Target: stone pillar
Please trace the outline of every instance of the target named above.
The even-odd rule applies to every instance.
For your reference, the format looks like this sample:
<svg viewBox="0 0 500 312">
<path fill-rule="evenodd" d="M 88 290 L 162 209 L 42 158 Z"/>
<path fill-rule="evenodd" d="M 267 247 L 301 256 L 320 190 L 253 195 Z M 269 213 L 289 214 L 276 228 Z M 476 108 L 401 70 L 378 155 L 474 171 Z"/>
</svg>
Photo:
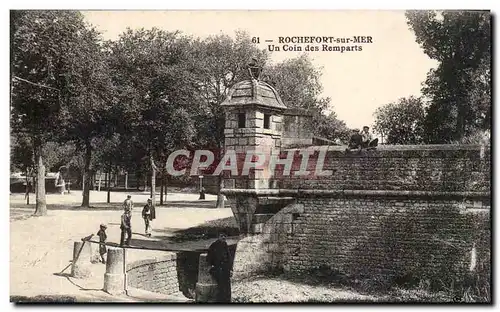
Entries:
<svg viewBox="0 0 500 312">
<path fill-rule="evenodd" d="M 74 243 L 73 257 L 71 275 L 76 278 L 84 278 L 89 277 L 93 274 L 90 267 L 91 263 L 91 252 L 90 243 L 82 241 L 78 241 Z"/>
<path fill-rule="evenodd" d="M 205 254 L 200 254 L 199 261 L 198 280 L 196 284 L 195 299 L 196 302 L 216 302 L 217 296 L 217 284 L 214 278 L 210 275 L 209 271 L 210 267 L 206 260 L 207 254 L 203 253 Z"/>
<path fill-rule="evenodd" d="M 125 293 L 125 267 L 124 256 L 126 251 L 122 248 L 108 248 L 107 253 L 106 272 L 104 278 L 104 285 L 103 290 L 112 295 L 117 295 Z"/>
</svg>

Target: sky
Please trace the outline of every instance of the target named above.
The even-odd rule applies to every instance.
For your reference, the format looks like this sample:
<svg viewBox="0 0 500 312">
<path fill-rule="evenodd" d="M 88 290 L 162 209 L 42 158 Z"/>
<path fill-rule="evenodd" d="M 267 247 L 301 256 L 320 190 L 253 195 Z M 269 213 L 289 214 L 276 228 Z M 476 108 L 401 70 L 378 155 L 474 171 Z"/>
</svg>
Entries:
<svg viewBox="0 0 500 312">
<path fill-rule="evenodd" d="M 245 30 L 253 37 L 260 38 L 258 48 L 267 49 L 270 43 L 282 49 L 271 53 L 271 61 L 276 63 L 308 52 L 314 65 L 322 69 L 321 82 L 324 88 L 322 96 L 331 98 L 330 111 L 334 111 L 350 128 L 360 128 L 365 125 L 373 126 L 374 113 L 377 108 L 404 97 L 421 95 L 421 85 L 428 71 L 438 64 L 433 60 L 429 59 L 415 41 L 415 36 L 408 28 L 403 11 L 322 10 L 324 11 L 83 11 L 88 22 L 97 27 L 103 34 L 104 39 L 115 39 L 128 27 L 134 29 L 155 27 L 169 31 L 178 30 L 189 36 L 205 37 L 221 33 L 233 36 L 236 30 Z M 356 36 L 372 36 L 372 43 L 359 44 L 349 43 L 344 46 L 362 46 L 362 51 L 339 52 L 331 51 L 321 51 L 305 52 L 306 43 L 294 44 L 301 47 L 303 51 L 284 51 L 283 44 L 278 43 L 279 38 L 292 36 L 311 36 L 343 38 L 352 38 Z M 321 49 L 323 44 L 313 44 Z M 274 40 L 266 44 L 265 40 Z M 343 45 L 334 43 L 326 45 Z"/>
</svg>

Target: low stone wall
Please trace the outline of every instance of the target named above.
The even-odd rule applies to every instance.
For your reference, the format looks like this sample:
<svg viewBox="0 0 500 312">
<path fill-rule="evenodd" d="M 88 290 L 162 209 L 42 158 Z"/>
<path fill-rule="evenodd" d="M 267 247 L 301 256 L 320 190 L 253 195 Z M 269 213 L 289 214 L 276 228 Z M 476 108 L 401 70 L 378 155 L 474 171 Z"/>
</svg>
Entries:
<svg viewBox="0 0 500 312">
<path fill-rule="evenodd" d="M 450 276 L 468 271 L 471 264 L 471 252 L 473 247 L 477 247 L 477 261 L 489 261 L 490 241 L 489 202 L 481 200 L 474 201 L 421 199 L 384 197 L 376 198 L 305 198 L 296 200 L 304 206 L 304 211 L 291 223 L 292 229 L 286 238 L 287 253 L 283 254 L 283 269 L 289 272 L 306 271 L 316 268 L 324 267 L 349 276 L 377 278 L 382 280 L 391 281 L 408 276 L 417 276 L 432 279 L 443 274 Z"/>
<path fill-rule="evenodd" d="M 169 295 L 179 294 L 179 287 L 176 256 L 175 252 L 161 257 L 137 261 L 127 264 L 127 283 L 128 287 L 136 288 L 158 293 Z"/>
<path fill-rule="evenodd" d="M 253 226 L 253 231 L 254 235 L 247 236 L 241 239 L 238 243 L 236 249 L 233 268 L 233 279 L 238 280 L 262 272 L 266 272 L 276 270 L 283 270 L 284 255 L 289 247 L 287 244 L 289 235 L 293 232 L 293 221 L 299 214 L 303 212 L 303 205 L 299 204 L 291 204 L 281 210 L 265 223 Z"/>
<path fill-rule="evenodd" d="M 400 279 L 417 277 L 432 280 L 440 279 L 443 275 L 451 277 L 468 272 L 472 264 L 477 271 L 479 264 L 487 264 L 490 260 L 490 203 L 486 200 L 454 200 L 414 199 L 387 197 L 371 198 L 361 197 L 298 197 L 295 204 L 289 205 L 264 224 L 254 228 L 254 234 L 246 237 L 239 241 L 234 262 L 234 277 L 238 279 L 267 271 L 283 271 L 287 273 L 306 273 L 321 269 L 354 278 L 367 278 L 384 281 L 390 283 Z M 474 260 L 471 254 L 473 248 L 476 255 Z"/>
<path fill-rule="evenodd" d="M 337 147 L 325 147 L 323 156 L 317 146 L 307 169 L 312 173 L 308 176 L 294 176 L 300 167 L 300 158 L 292 164 L 291 175 L 282 175 L 283 167 L 277 169 L 275 189 L 253 189 L 237 188 L 224 190 L 240 226 L 248 235 L 238 243 L 234 267 L 236 278 L 268 270 L 281 270 L 291 273 L 321 270 L 355 278 L 364 277 L 391 283 L 398 280 L 416 278 L 446 283 L 454 283 L 442 278 L 451 278 L 490 266 L 490 180 L 491 174 L 490 149 L 475 145 L 434 145 L 430 146 L 385 146 L 378 150 L 347 153 Z M 262 198 L 267 196 L 294 198 L 294 203 L 287 206 L 263 224 L 256 225 L 253 216 Z M 316 161 L 324 156 L 323 170 L 332 170 L 324 176 L 314 174 Z"/>
<path fill-rule="evenodd" d="M 277 166 L 274 179 L 278 189 L 335 190 L 431 191 L 454 192 L 458 191 L 477 192 L 489 192 L 491 168 L 490 157 L 490 148 L 478 145 L 419 145 L 415 146 L 381 146 L 377 150 L 345 153 L 345 147 L 329 146 L 304 148 L 299 151 L 310 153 L 307 169 L 310 173 L 306 175 L 295 175 L 300 170 L 302 160 L 297 149 L 291 168 L 290 174 L 283 175 L 284 169 L 283 165 Z M 284 157 L 295 151 L 282 151 Z M 315 170 L 324 171 L 323 175 Z"/>
</svg>

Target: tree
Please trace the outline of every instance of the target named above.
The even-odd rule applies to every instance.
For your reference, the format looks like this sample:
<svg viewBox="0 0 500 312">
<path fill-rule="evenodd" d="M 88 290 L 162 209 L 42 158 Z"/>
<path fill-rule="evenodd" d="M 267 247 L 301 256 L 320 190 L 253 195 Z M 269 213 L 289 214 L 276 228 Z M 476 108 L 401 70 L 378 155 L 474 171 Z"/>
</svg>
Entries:
<svg viewBox="0 0 500 312">
<path fill-rule="evenodd" d="M 60 108 L 66 96 L 67 78 L 72 75 L 68 51 L 75 51 L 80 42 L 79 38 L 85 27 L 81 13 L 73 11 L 11 11 L 11 90 L 11 130 L 16 133 L 25 133 L 31 140 L 35 157 L 37 177 L 36 202 L 35 215 L 46 215 L 45 186 L 45 166 L 43 158 L 43 148 L 46 142 L 57 136 L 56 126 L 58 125 Z"/>
<path fill-rule="evenodd" d="M 32 143 L 29 136 L 22 132 L 20 133 L 12 133 L 10 139 L 10 145 L 11 149 L 10 154 L 10 172 L 20 171 L 24 173 L 28 172 L 34 167 L 33 156 L 33 148 Z"/>
<path fill-rule="evenodd" d="M 113 86 L 109 74 L 109 69 L 107 65 L 107 56 L 101 45 L 100 35 L 94 28 L 86 27 L 80 30 L 77 40 L 66 52 L 66 57 L 68 58 L 64 89 L 65 98 L 59 114 L 60 120 L 58 127 L 60 141 L 70 141 L 75 143 L 79 151 L 84 152 L 83 188 L 82 207 L 90 207 L 90 193 L 92 172 L 91 168 L 92 158 L 92 153 L 95 148 L 95 142 L 96 138 L 108 137 L 112 135 L 118 121 L 116 117 L 116 103 Z"/>
<path fill-rule="evenodd" d="M 439 62 L 438 67 L 429 72 L 422 91 L 430 101 L 424 126 L 427 142 L 434 143 L 458 141 L 478 129 L 490 129 L 490 115 L 491 117 L 490 80 L 491 34 L 490 15 L 489 11 L 408 11 L 406 15 L 410 29 L 414 31 L 417 41 L 429 57 Z"/>
<path fill-rule="evenodd" d="M 332 111 L 329 115 L 321 114 L 323 113 L 313 115 L 314 134 L 319 137 L 327 139 L 342 144 L 347 144 L 349 140 L 351 133 L 349 129 L 346 125 L 344 121 L 338 119 L 336 113 Z"/>
<path fill-rule="evenodd" d="M 375 116 L 375 121 L 374 130 L 387 138 L 385 143 L 392 144 L 419 144 L 423 143 L 424 134 L 424 130 L 423 126 L 425 118 L 425 111 L 421 98 L 410 97 L 408 98 L 403 98 L 396 102 L 387 104 L 377 109 L 374 114 Z"/>
<path fill-rule="evenodd" d="M 27 204 L 29 204 L 29 196 L 32 173 L 34 167 L 33 146 L 30 137 L 25 134 L 27 133 L 13 133 L 10 140 L 11 146 L 10 168 L 11 172 L 19 171 L 23 172 L 25 176 L 26 190 L 25 189 L 26 195 Z"/>
<path fill-rule="evenodd" d="M 253 57 L 263 64 L 267 58 L 266 52 L 257 48 L 252 42 L 250 36 L 245 32 L 236 32 L 235 39 L 223 34 L 208 37 L 204 40 L 193 41 L 194 51 L 193 57 L 198 61 L 196 68 L 197 92 L 201 98 L 202 104 L 202 112 L 195 118 L 197 126 L 197 146 L 222 151 L 224 144 L 225 114 L 220 104 L 224 101 L 230 88 L 239 81 L 250 78 L 247 71 L 247 65 Z M 217 203 L 216 207 L 221 209 L 224 205 L 224 197 L 220 192 L 223 179 L 219 176 Z M 220 161 L 223 154 L 219 153 L 215 163 Z"/>
<path fill-rule="evenodd" d="M 313 114 L 313 120 L 315 135 L 321 137 L 334 141 L 338 140 L 343 141 L 348 140 L 349 132 L 344 122 L 338 119 L 335 113 L 331 112 L 329 115 L 325 115 L 325 109 L 330 106 L 330 98 L 324 98 L 320 96 L 323 90 L 321 82 L 321 68 L 316 68 L 307 54 L 302 54 L 301 56 L 278 63 L 265 68 L 262 75 L 262 80 L 269 82 L 275 88 L 287 107 L 305 109 Z"/>
<path fill-rule="evenodd" d="M 286 60 L 282 62 L 265 68 L 262 75 L 262 80 L 266 81 L 272 85 L 278 92 L 281 98 L 287 107 L 294 108 L 302 108 L 310 111 L 321 112 L 330 104 L 330 98 L 320 98 L 320 95 L 323 90 L 321 83 L 321 69 L 314 66 L 307 54 L 303 54 L 296 58 Z"/>
<path fill-rule="evenodd" d="M 195 89 L 196 83 L 192 75 L 196 70 L 189 38 L 181 36 L 179 32 L 166 32 L 154 28 L 150 30 L 143 29 L 136 31 L 128 30 L 115 42 L 108 42 L 109 61 L 113 79 L 120 99 L 118 132 L 123 140 L 127 140 L 131 152 L 148 163 L 152 173 L 151 177 L 153 205 L 155 202 L 155 180 L 157 172 L 162 165 L 157 162 L 160 157 L 179 147 L 189 145 L 195 136 L 195 130 L 191 114 L 197 115 L 198 106 Z"/>
</svg>

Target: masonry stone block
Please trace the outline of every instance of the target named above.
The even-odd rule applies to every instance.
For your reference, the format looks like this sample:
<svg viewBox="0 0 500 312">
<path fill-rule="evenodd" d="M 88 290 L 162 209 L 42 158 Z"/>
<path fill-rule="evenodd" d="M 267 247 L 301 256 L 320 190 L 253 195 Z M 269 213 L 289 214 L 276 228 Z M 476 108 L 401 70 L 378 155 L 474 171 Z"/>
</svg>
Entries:
<svg viewBox="0 0 500 312">
<path fill-rule="evenodd" d="M 195 301 L 198 302 L 206 302 L 204 303 L 216 302 L 217 296 L 217 284 L 214 278 L 209 273 L 210 267 L 206 259 L 206 254 L 201 254 L 199 259 L 198 280 L 196 284 Z"/>
<path fill-rule="evenodd" d="M 125 263 L 124 254 L 126 251 L 122 248 L 114 248 L 110 247 L 107 251 L 106 272 L 104 276 L 104 285 L 103 289 L 110 294 L 115 295 L 123 294 L 125 291 Z"/>
<path fill-rule="evenodd" d="M 91 260 L 92 254 L 90 243 L 82 241 L 74 242 L 73 255 L 72 267 L 71 271 L 71 275 L 76 278 L 86 278 L 92 276 L 91 264 Z"/>
</svg>

